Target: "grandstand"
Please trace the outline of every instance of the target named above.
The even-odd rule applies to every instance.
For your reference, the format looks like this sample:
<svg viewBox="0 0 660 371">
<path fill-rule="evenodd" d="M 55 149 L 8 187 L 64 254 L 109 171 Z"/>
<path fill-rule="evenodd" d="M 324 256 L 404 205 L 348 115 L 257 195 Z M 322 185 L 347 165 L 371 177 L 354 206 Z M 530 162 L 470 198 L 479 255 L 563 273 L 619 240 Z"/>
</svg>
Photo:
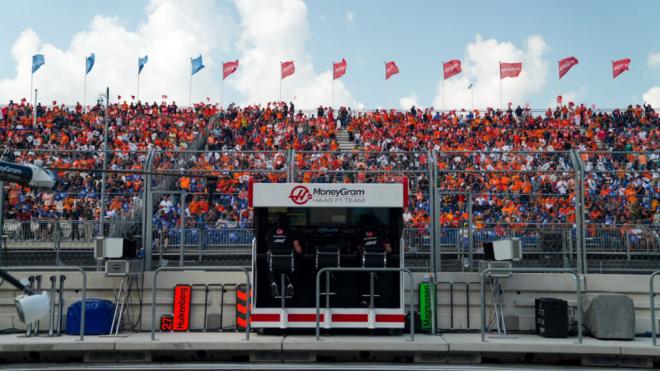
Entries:
<svg viewBox="0 0 660 371">
<path fill-rule="evenodd" d="M 539 111 L 519 107 L 506 110 L 436 111 L 429 109 L 357 111 L 346 108 L 296 112 L 283 103 L 222 109 L 208 103 L 179 108 L 174 102 L 157 104 L 119 102 L 108 106 L 108 151 L 103 151 L 105 107 L 98 104 L 85 111 L 82 106 L 36 106 L 36 121 L 31 104 L 11 102 L 1 109 L 0 132 L 5 160 L 36 164 L 56 171 L 59 181 L 54 192 L 44 192 L 13 184 L 5 184 L 2 264 L 17 265 L 51 264 L 58 259 L 72 265 L 95 266 L 91 249 L 95 236 L 140 237 L 154 261 L 182 259 L 181 264 L 247 264 L 252 233 L 252 213 L 247 203 L 247 187 L 250 177 L 258 182 L 393 183 L 405 175 L 411 188 L 409 207 L 404 216 L 408 266 L 420 270 L 437 269 L 452 271 L 475 270 L 482 242 L 508 237 L 521 237 L 527 258 L 521 265 L 571 267 L 595 272 L 649 270 L 660 262 L 660 199 L 659 164 L 660 116 L 648 105 L 598 111 L 580 104 Z M 550 251 L 541 242 L 552 235 L 561 240 L 561 248 Z M 106 188 L 103 194 L 103 162 L 107 154 Z"/>
</svg>

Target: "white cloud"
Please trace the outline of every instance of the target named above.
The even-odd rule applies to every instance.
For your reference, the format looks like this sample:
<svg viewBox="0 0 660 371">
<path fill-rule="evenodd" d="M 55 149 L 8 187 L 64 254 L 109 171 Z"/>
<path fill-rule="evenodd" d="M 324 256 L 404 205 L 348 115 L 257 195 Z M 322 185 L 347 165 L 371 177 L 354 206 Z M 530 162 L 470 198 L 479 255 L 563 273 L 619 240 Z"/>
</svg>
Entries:
<svg viewBox="0 0 660 371">
<path fill-rule="evenodd" d="M 409 110 L 413 105 L 417 107 L 419 107 L 418 100 L 418 95 L 414 92 L 407 96 L 405 96 L 400 98 L 399 103 L 402 110 Z"/>
<path fill-rule="evenodd" d="M 505 62 L 523 62 L 523 70 L 518 78 L 509 78 L 502 80 L 503 102 L 504 107 L 509 102 L 524 104 L 529 95 L 541 92 L 545 85 L 548 69 L 547 61 L 543 57 L 548 48 L 543 38 L 537 35 L 530 36 L 526 39 L 524 49 L 519 49 L 511 42 L 500 42 L 495 39 L 484 39 L 478 33 L 474 42 L 468 44 L 466 54 L 462 59 L 462 73 L 446 81 L 444 105 L 446 109 L 458 109 L 470 107 L 471 101 L 470 92 L 467 88 L 471 81 L 473 85 L 474 103 L 477 108 L 492 107 L 498 107 L 500 86 L 498 61 Z M 436 95 L 433 103 L 435 108 L 442 108 L 442 95 L 443 89 L 442 80 L 437 84 Z"/>
<path fill-rule="evenodd" d="M 646 91 L 643 95 L 643 101 L 646 102 L 650 104 L 654 107 L 660 107 L 660 86 L 650 88 L 647 92 Z"/>
<path fill-rule="evenodd" d="M 348 11 L 346 14 L 346 21 L 349 23 L 353 23 L 355 20 L 355 15 L 352 11 Z"/>
<path fill-rule="evenodd" d="M 325 22 L 327 19 L 326 15 L 322 14 L 320 14 L 319 18 L 321 22 Z"/>
<path fill-rule="evenodd" d="M 151 0 L 145 10 L 145 20 L 133 30 L 125 28 L 117 18 L 95 16 L 87 28 L 74 35 L 66 48 L 60 49 L 30 29 L 25 30 L 14 42 L 11 53 L 16 65 L 15 76 L 0 81 L 0 102 L 29 96 L 31 57 L 38 52 L 44 54 L 46 63 L 34 76 L 34 86 L 39 89 L 39 101 L 49 103 L 53 100 L 70 104 L 83 101 L 84 58 L 92 52 L 96 53 L 96 64 L 87 78 L 87 104 L 92 103 L 109 85 L 113 101 L 120 94 L 124 100 L 137 93 L 137 58 L 146 54 L 150 58 L 140 78 L 140 98 L 144 100 L 158 100 L 164 94 L 181 105 L 188 104 L 190 73 L 190 58 L 202 54 L 206 67 L 193 77 L 192 101 L 201 101 L 208 97 L 217 102 L 220 92 L 220 59 L 240 59 L 240 70 L 225 82 L 244 95 L 243 103 L 266 103 L 277 99 L 279 92 L 279 61 L 293 59 L 296 63 L 296 73 L 282 82 L 282 97 L 286 100 L 293 100 L 299 108 L 313 108 L 321 104 L 330 105 L 332 79 L 329 65 L 319 73 L 315 72 L 311 57 L 305 50 L 305 45 L 311 36 L 309 28 L 307 7 L 302 0 L 279 0 L 265 3 L 255 0 L 234 0 L 240 19 L 232 19 L 226 5 L 212 0 Z M 342 81 L 337 79 L 334 88 L 336 105 L 355 105 L 356 103 Z"/>
<path fill-rule="evenodd" d="M 254 0 L 237 0 L 236 5 L 241 18 L 239 48 L 241 69 L 250 73 L 238 73 L 235 79 L 229 80 L 229 84 L 245 95 L 245 103 L 265 103 L 277 100 L 279 95 L 280 61 L 295 60 L 296 73 L 282 81 L 282 99 L 286 101 L 293 100 L 296 106 L 302 108 L 314 108 L 321 104 L 329 105 L 331 100 L 332 78 L 329 66 L 320 73 L 315 72 L 311 57 L 305 50 L 305 45 L 311 35 L 308 23 L 308 12 L 306 4 L 301 0 L 282 0 L 270 1 L 266 7 L 262 1 Z M 334 82 L 334 106 L 343 105 L 355 106 L 355 102 L 340 78 Z M 349 63 L 348 74 L 351 67 Z"/>
<path fill-rule="evenodd" d="M 651 68 L 659 68 L 660 66 L 660 52 L 656 53 L 650 53 L 648 57 L 648 66 Z"/>
<path fill-rule="evenodd" d="M 109 85 L 113 101 L 118 94 L 124 99 L 137 94 L 137 58 L 146 54 L 150 58 L 142 73 L 140 93 L 142 99 L 159 100 L 163 93 L 180 104 L 187 104 L 190 64 L 189 58 L 202 54 L 206 68 L 195 75 L 193 83 L 193 101 L 200 101 L 209 96 L 217 99 L 219 81 L 210 76 L 218 76 L 218 61 L 213 57 L 220 52 L 228 50 L 221 45 L 229 45 L 232 37 L 232 20 L 211 0 L 196 1 L 152 0 L 146 8 L 146 19 L 134 30 L 127 30 L 117 18 L 97 16 L 92 19 L 87 29 L 75 34 L 66 49 L 60 49 L 42 39 L 31 29 L 25 30 L 14 43 L 11 52 L 16 65 L 16 76 L 0 81 L 0 102 L 28 96 L 31 68 L 31 56 L 39 52 L 45 55 L 45 64 L 34 76 L 34 86 L 39 89 L 39 101 L 49 103 L 53 100 L 70 104 L 83 101 L 84 58 L 92 52 L 96 54 L 96 64 L 87 78 L 87 103 L 93 102 Z"/>
</svg>

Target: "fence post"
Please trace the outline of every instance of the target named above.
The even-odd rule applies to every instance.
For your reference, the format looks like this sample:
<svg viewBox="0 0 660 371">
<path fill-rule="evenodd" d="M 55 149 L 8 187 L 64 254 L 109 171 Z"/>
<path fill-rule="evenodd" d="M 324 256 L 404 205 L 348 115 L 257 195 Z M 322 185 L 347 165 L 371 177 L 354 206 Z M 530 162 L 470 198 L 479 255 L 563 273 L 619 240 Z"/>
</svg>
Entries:
<svg viewBox="0 0 660 371">
<path fill-rule="evenodd" d="M 469 271 L 472 271 L 473 259 L 474 238 L 473 229 L 473 217 L 472 192 L 466 193 L 467 197 L 468 219 L 468 230 L 467 228 L 468 236 L 468 251 Z"/>
<path fill-rule="evenodd" d="M 184 266 L 184 252 L 185 230 L 185 223 L 186 219 L 185 204 L 186 192 L 184 188 L 181 193 L 180 208 L 181 206 L 180 213 L 181 213 L 180 218 L 181 225 L 180 232 L 180 243 L 179 266 L 182 267 Z M 162 253 L 161 255 L 161 261 L 162 259 Z"/>
<path fill-rule="evenodd" d="M 295 150 L 291 149 L 289 152 L 288 160 L 288 164 L 287 181 L 289 183 L 295 182 Z"/>
<path fill-rule="evenodd" d="M 144 165 L 145 173 L 143 179 L 143 201 L 144 199 L 143 214 L 142 237 L 144 252 L 144 270 L 148 271 L 152 270 L 152 247 L 153 201 L 153 196 L 151 192 L 151 184 L 152 178 L 151 173 L 153 164 L 154 150 L 150 149 L 147 155 L 147 158 Z"/>
<path fill-rule="evenodd" d="M 439 216 L 438 218 L 439 209 L 437 206 L 438 199 L 437 190 L 437 163 L 436 152 L 429 151 L 430 183 L 429 181 L 430 187 L 429 193 L 431 198 L 430 207 L 430 220 L 431 244 L 430 249 L 432 265 L 432 269 L 435 278 L 441 270 L 441 255 L 439 239 L 440 230 L 439 229 Z"/>
<path fill-rule="evenodd" d="M 436 202 L 437 202 L 436 195 L 436 185 L 437 179 L 435 159 L 435 152 L 428 151 L 427 156 L 429 160 L 428 164 L 429 180 L 430 214 L 431 218 L 430 219 L 429 231 L 431 234 L 431 246 L 429 246 L 429 252 L 431 255 L 431 270 L 433 273 L 433 277 L 437 277 L 440 267 L 438 263 L 440 259 L 439 251 L 436 250 L 438 245 L 437 227 L 436 210 L 437 209 Z"/>
<path fill-rule="evenodd" d="M 575 173 L 576 186 L 575 191 L 575 200 L 574 204 L 575 212 L 576 244 L 577 268 L 577 272 L 580 274 L 585 274 L 587 270 L 585 239 L 585 227 L 584 218 L 585 214 L 584 203 L 584 167 L 580 156 L 578 152 L 574 150 L 571 150 L 570 155 Z"/>
</svg>

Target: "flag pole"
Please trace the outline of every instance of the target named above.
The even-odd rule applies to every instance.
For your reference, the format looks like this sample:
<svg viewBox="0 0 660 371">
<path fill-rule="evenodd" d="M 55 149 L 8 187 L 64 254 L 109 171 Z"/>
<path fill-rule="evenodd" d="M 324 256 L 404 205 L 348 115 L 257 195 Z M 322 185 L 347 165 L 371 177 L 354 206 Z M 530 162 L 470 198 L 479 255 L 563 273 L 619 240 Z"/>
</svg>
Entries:
<svg viewBox="0 0 660 371">
<path fill-rule="evenodd" d="M 36 124 L 37 118 L 36 114 L 37 98 L 38 90 L 36 89 L 34 89 L 34 96 L 33 115 L 33 127 L 36 128 Z"/>
<path fill-rule="evenodd" d="M 471 102 L 471 110 L 474 111 L 474 88 L 475 88 L 473 84 L 471 82 L 470 84 Z"/>
<path fill-rule="evenodd" d="M 192 103 L 191 99 L 192 95 L 192 77 L 193 75 L 192 58 L 190 58 L 191 62 L 191 72 L 189 82 L 189 107 L 192 107 Z"/>
<path fill-rule="evenodd" d="M 222 75 L 220 83 L 220 101 L 219 103 L 221 108 L 223 106 L 224 102 L 223 96 L 224 94 L 224 85 L 223 87 L 224 81 L 224 61 L 221 61 L 221 65 Z"/>
<path fill-rule="evenodd" d="M 140 90 L 140 67 L 138 67 L 137 81 L 137 99 L 139 102 Z M 138 56 L 138 66 L 140 65 L 140 59 Z"/>
<path fill-rule="evenodd" d="M 503 109 L 502 90 L 502 83 L 501 66 L 501 62 L 499 62 L 500 70 L 499 82 L 500 94 L 500 109 Z"/>
<path fill-rule="evenodd" d="M 85 56 L 84 75 L 84 85 L 83 104 L 83 112 L 86 112 L 86 90 L 87 72 L 87 59 Z"/>
<path fill-rule="evenodd" d="M 30 96 L 30 104 L 34 103 L 33 102 L 32 98 L 33 98 L 32 92 L 33 90 L 33 80 L 34 72 L 32 72 L 30 82 L 30 88 L 29 92 Z"/>
<path fill-rule="evenodd" d="M 446 110 L 445 109 L 445 88 L 444 69 L 444 61 L 442 61 L 443 68 L 442 83 L 442 111 Z"/>
<path fill-rule="evenodd" d="M 282 62 L 280 62 L 280 72 L 279 89 L 279 98 L 278 102 L 281 102 L 282 98 Z"/>
<path fill-rule="evenodd" d="M 334 61 L 332 61 L 331 64 L 332 64 L 331 71 L 332 71 L 331 76 L 332 80 L 331 89 L 331 103 L 330 107 L 333 108 L 334 106 L 334 66 Z"/>
</svg>

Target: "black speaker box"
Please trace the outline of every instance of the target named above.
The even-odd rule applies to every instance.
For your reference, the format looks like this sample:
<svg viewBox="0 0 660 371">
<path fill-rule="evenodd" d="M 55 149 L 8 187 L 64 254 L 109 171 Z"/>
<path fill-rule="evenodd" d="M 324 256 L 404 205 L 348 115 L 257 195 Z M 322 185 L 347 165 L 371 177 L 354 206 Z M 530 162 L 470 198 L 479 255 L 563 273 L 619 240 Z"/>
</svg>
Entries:
<svg viewBox="0 0 660 371">
<path fill-rule="evenodd" d="M 483 260 L 489 261 L 493 261 L 495 260 L 493 243 L 491 242 L 484 242 L 482 246 L 483 246 L 483 253 L 484 255 Z"/>
<path fill-rule="evenodd" d="M 541 336 L 549 338 L 564 338 L 568 337 L 569 322 L 568 319 L 568 306 L 566 301 L 564 300 L 552 298 L 537 298 L 535 301 L 535 311 L 536 333 Z"/>
<path fill-rule="evenodd" d="M 133 258 L 137 258 L 138 254 L 139 246 L 139 241 L 136 239 L 124 239 L 123 244 L 123 251 L 122 258 L 128 259 Z"/>
</svg>

